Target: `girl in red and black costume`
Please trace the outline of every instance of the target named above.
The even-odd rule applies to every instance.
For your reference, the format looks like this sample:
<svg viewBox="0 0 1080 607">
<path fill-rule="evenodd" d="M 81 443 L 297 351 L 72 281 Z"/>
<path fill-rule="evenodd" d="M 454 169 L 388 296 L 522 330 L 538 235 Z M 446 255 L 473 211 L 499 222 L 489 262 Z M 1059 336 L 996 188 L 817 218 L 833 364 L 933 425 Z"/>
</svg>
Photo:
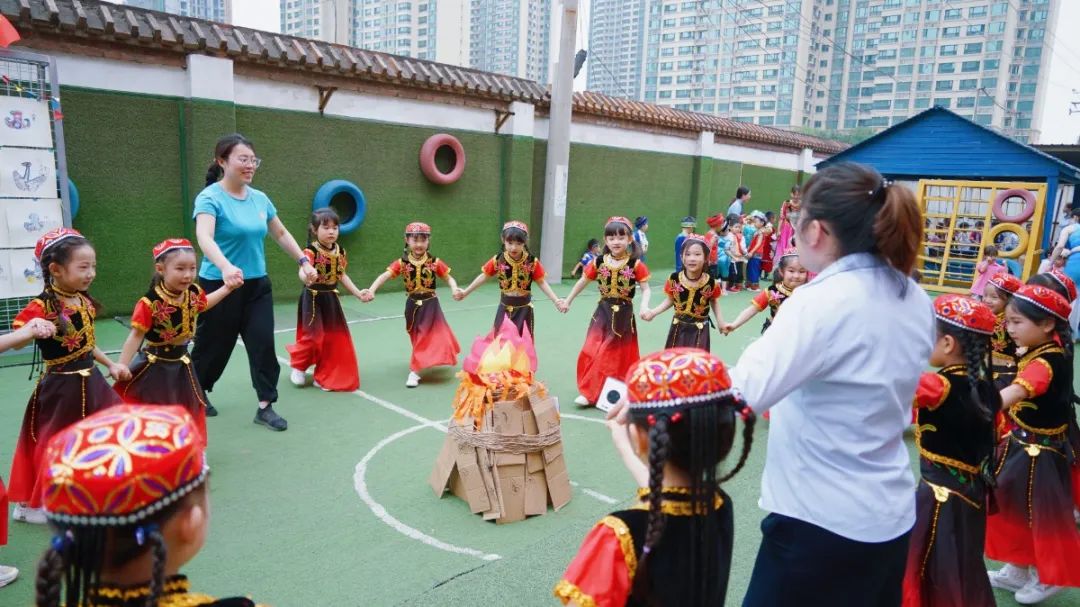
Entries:
<svg viewBox="0 0 1080 607">
<path fill-rule="evenodd" d="M 115 382 L 114 389 L 126 403 L 184 405 L 196 422 L 204 439 L 206 438 L 206 395 L 192 367 L 188 346 L 194 335 L 198 315 L 213 307 L 234 289 L 224 285 L 208 295 L 195 281 L 197 271 L 196 256 L 191 242 L 186 239 L 166 239 L 153 248 L 155 273 L 147 293 L 136 303 L 131 319 L 131 331 L 122 348 L 119 363 L 130 368 L 131 380 Z"/>
<path fill-rule="evenodd" d="M 991 338 L 993 375 L 997 389 L 1001 390 L 1011 384 L 1015 377 L 1016 369 L 1016 345 L 1006 330 L 1005 309 L 1013 294 L 1023 286 L 1023 281 L 1006 272 L 1001 272 L 992 277 L 984 290 L 983 301 L 996 316 L 995 329 Z M 998 424 L 1004 430 L 1003 434 L 1008 430 Z"/>
<path fill-rule="evenodd" d="M 431 227 L 418 221 L 407 225 L 405 231 L 406 246 L 402 257 L 391 263 L 369 288 L 361 291 L 361 300 L 371 302 L 376 291 L 388 280 L 402 276 L 407 294 L 405 310 L 406 329 L 410 336 L 413 350 L 406 387 L 413 388 L 419 384 L 421 370 L 431 367 L 456 365 L 460 347 L 442 312 L 436 293 L 436 279 L 440 278 L 446 281 L 457 299 L 463 293 L 450 273 L 452 269 L 440 259 L 429 254 Z"/>
<path fill-rule="evenodd" d="M 942 295 L 933 302 L 937 323 L 937 339 L 929 364 L 942 368 L 939 372 L 922 374 L 916 394 L 916 442 L 920 455 L 921 482 L 917 490 L 916 504 L 917 520 L 910 539 L 903 595 L 904 607 L 934 606 L 945 607 L 975 607 L 996 605 L 983 560 L 991 460 L 995 446 L 994 417 L 1001 400 L 994 386 L 990 366 L 990 339 L 995 327 L 995 316 L 987 305 L 959 295 Z"/>
<path fill-rule="evenodd" d="M 664 291 L 667 296 L 663 302 L 652 310 L 645 309 L 641 315 L 643 320 L 650 321 L 662 312 L 674 306 L 675 312 L 664 348 L 689 347 L 710 350 L 711 309 L 719 326 L 724 324 L 719 300 L 722 294 L 722 289 L 718 282 L 708 271 L 707 265 L 709 248 L 704 236 L 696 234 L 688 234 L 683 242 L 681 256 L 682 270 L 672 273 L 665 284 Z"/>
<path fill-rule="evenodd" d="M 43 489 L 37 477 L 48 439 L 67 426 L 97 411 L 118 403 L 120 399 L 95 365 L 95 361 L 107 367 L 111 376 L 118 380 L 131 378 L 127 368 L 113 362 L 96 345 L 94 322 L 100 305 L 86 292 L 96 275 L 96 254 L 89 241 L 73 228 L 59 228 L 48 232 L 36 243 L 35 258 L 39 261 L 45 286 L 43 292 L 18 313 L 11 326 L 16 330 L 38 318 L 48 320 L 55 328 L 51 337 L 35 339 L 37 349 L 46 366 L 28 402 L 13 460 L 8 493 L 10 500 L 17 503 L 12 516 L 17 520 L 42 524 L 46 521 L 40 509 Z"/>
<path fill-rule="evenodd" d="M 774 283 L 759 293 L 751 300 L 751 304 L 744 309 L 732 323 L 722 326 L 721 331 L 727 335 L 742 326 L 757 314 L 768 309 L 770 313 L 762 327 L 761 333 L 765 332 L 771 325 L 781 305 L 794 293 L 795 289 L 806 283 L 808 272 L 800 263 L 797 248 L 791 247 L 779 259 L 779 271 L 781 280 Z"/>
<path fill-rule="evenodd" d="M 361 292 L 345 272 L 348 265 L 347 254 L 338 242 L 340 219 L 332 209 L 324 208 L 313 211 L 309 223 L 309 244 L 303 251 L 317 273 L 316 281 L 304 288 L 298 304 L 296 342 L 285 347 L 291 356 L 291 369 L 290 380 L 294 385 L 303 386 L 307 383 L 306 371 L 310 366 L 315 366 L 313 379 L 316 385 L 325 391 L 339 391 L 350 392 L 359 388 L 360 382 L 354 345 L 338 296 L 338 284 L 342 286 L 351 294 L 361 299 Z"/>
<path fill-rule="evenodd" d="M 633 366 L 626 378 L 630 403 L 617 415 L 622 422 L 609 422 L 616 447 L 639 486 L 637 505 L 607 515 L 592 529 L 553 592 L 566 605 L 606 607 L 629 605 L 724 605 L 731 563 L 734 531 L 732 500 L 720 487 L 744 466 L 751 448 L 755 417 L 732 385 L 723 363 L 712 354 L 693 348 L 676 348 L 645 356 Z M 732 470 L 721 477 L 716 469 L 732 451 L 738 416 L 744 420 L 741 455 Z"/>
<path fill-rule="evenodd" d="M 494 331 L 498 332 L 505 318 L 509 317 L 520 333 L 525 335 L 526 326 L 531 339 L 534 331 L 534 316 L 531 291 L 532 284 L 536 283 L 558 309 L 563 301 L 554 292 L 546 280 L 546 273 L 538 257 L 534 256 L 528 249 L 528 226 L 521 221 L 510 221 L 503 225 L 502 234 L 503 250 L 484 264 L 479 274 L 457 299 L 462 299 L 470 294 L 490 277 L 498 278 L 501 296 L 494 323 Z"/>
<path fill-rule="evenodd" d="M 1078 425 L 1074 407 L 1070 408 L 1068 433 L 1074 508 L 1074 519 L 1080 524 L 1080 425 Z M 1076 283 L 1059 268 L 1055 268 L 1051 271 L 1033 276 L 1029 279 L 1028 284 L 1041 285 L 1052 289 L 1070 302 L 1076 302 L 1078 293 Z M 1073 404 L 1078 404 L 1074 393 Z"/>
<path fill-rule="evenodd" d="M 991 585 L 1015 592 L 1018 603 L 1032 604 L 1055 594 L 1067 586 L 1080 586 L 1080 534 L 1072 517 L 1072 491 L 1069 467 L 1067 431 L 1073 391 L 1072 338 L 1068 320 L 1071 309 L 1065 299 L 1051 289 L 1035 285 L 1024 285 L 1015 293 L 1006 310 L 1007 328 L 1018 346 L 1028 350 L 1019 360 L 1017 375 L 1012 385 L 1001 391 L 1003 405 L 1014 427 L 1000 443 L 996 471 L 998 513 L 989 515 L 987 523 L 986 557 L 1007 563 L 1002 569 L 990 573 Z"/>
<path fill-rule="evenodd" d="M 632 240 L 633 226 L 626 217 L 617 216 L 609 219 L 605 226 L 605 246 L 601 256 L 584 269 L 582 278 L 577 282 L 560 309 L 565 314 L 572 302 L 591 280 L 598 280 L 601 298 L 591 320 L 584 345 L 579 355 L 577 366 L 577 381 L 580 395 L 574 400 L 577 405 L 587 406 L 596 402 L 604 382 L 610 377 L 622 377 L 639 356 L 633 300 L 638 284 L 642 289 L 642 309 L 649 309 L 650 288 L 648 284 L 649 270 L 639 259 Z"/>
</svg>

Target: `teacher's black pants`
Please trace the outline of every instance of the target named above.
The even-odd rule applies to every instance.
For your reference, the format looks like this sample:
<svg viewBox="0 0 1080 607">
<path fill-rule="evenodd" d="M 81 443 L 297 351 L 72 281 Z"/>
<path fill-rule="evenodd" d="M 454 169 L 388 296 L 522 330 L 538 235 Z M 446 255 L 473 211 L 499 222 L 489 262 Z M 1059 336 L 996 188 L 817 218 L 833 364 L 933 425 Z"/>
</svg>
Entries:
<svg viewBox="0 0 1080 607">
<path fill-rule="evenodd" d="M 910 531 L 892 540 L 880 543 L 866 543 L 848 539 L 806 522 L 774 513 L 767 516 L 761 524 L 762 539 L 743 607 L 823 606 L 836 607 L 898 607 L 901 603 Z"/>
<path fill-rule="evenodd" d="M 192 363 L 201 386 L 208 392 L 212 391 L 215 383 L 221 376 L 229 360 L 238 338 L 242 338 L 249 362 L 251 380 L 259 401 L 274 402 L 278 399 L 277 387 L 280 371 L 274 345 L 274 325 L 271 280 L 267 277 L 245 279 L 243 286 L 231 293 L 213 308 L 199 315 L 192 354 Z M 199 284 L 209 294 L 224 285 L 224 281 L 199 278 Z"/>
</svg>

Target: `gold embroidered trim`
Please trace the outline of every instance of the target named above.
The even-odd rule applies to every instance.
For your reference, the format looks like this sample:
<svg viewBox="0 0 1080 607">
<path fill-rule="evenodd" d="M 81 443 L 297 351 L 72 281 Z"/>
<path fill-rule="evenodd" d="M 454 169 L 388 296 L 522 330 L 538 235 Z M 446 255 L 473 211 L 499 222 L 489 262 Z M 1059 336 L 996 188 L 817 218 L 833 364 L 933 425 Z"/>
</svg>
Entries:
<svg viewBox="0 0 1080 607">
<path fill-rule="evenodd" d="M 661 513 L 673 516 L 695 516 L 691 502 L 685 502 L 666 500 L 662 500 L 661 505 Z M 629 509 L 636 510 L 648 510 L 649 506 L 647 502 L 650 491 L 646 488 L 638 488 L 637 495 L 640 502 Z M 670 488 L 663 488 L 662 493 L 690 496 L 690 492 L 688 488 L 682 487 L 674 487 Z M 724 500 L 720 495 L 716 495 L 712 507 L 713 510 L 719 510 L 724 504 Z M 707 514 L 707 512 L 697 512 L 696 514 L 702 515 Z"/>
<path fill-rule="evenodd" d="M 1025 389 L 1027 394 L 1028 398 L 1032 398 L 1036 395 L 1034 386 L 1029 382 L 1022 378 L 1017 377 L 1013 379 L 1013 384 L 1018 385 Z"/>
<path fill-rule="evenodd" d="M 1056 428 L 1037 428 L 1029 425 L 1020 420 L 1017 414 L 1018 410 L 1025 408 L 1033 408 L 1037 410 L 1038 406 L 1033 403 L 1024 401 L 1014 405 L 1008 411 L 1008 416 L 1021 428 L 1031 433 L 1046 436 L 1056 436 L 1065 433 L 1068 429 L 1068 423 Z"/>
<path fill-rule="evenodd" d="M 956 491 L 946 487 L 932 483 L 922 478 L 922 482 L 929 486 L 933 491 L 936 501 L 942 504 L 946 502 L 950 496 L 955 496 L 974 508 L 981 509 L 979 504 L 970 498 Z"/>
<path fill-rule="evenodd" d="M 629 529 L 625 522 L 616 517 L 610 516 L 605 516 L 598 524 L 603 525 L 609 528 L 613 531 L 620 545 L 628 572 L 629 579 L 632 581 L 636 573 L 637 565 L 637 558 L 633 538 Z"/>
<path fill-rule="evenodd" d="M 577 605 L 581 607 L 597 607 L 597 603 L 590 595 L 586 594 L 574 584 L 564 579 L 555 586 L 554 595 L 565 605 L 572 601 Z"/>
<path fill-rule="evenodd" d="M 1064 353 L 1064 350 L 1054 342 L 1049 342 L 1030 350 L 1019 359 L 1019 364 L 1021 370 L 1028 364 L 1039 357 L 1044 354 L 1059 353 Z"/>
<path fill-rule="evenodd" d="M 980 468 L 955 459 L 944 456 L 928 451 L 919 445 L 919 451 L 921 456 L 929 461 L 957 469 L 973 475 L 979 475 L 981 472 Z"/>
</svg>

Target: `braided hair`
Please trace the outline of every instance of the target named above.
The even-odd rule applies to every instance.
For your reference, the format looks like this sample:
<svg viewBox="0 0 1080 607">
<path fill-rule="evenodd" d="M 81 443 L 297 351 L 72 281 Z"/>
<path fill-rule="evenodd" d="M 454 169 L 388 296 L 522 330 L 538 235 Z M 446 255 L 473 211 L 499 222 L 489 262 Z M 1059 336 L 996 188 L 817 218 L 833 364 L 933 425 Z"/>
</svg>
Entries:
<svg viewBox="0 0 1080 607">
<path fill-rule="evenodd" d="M 36 585 L 36 607 L 59 607 L 62 593 L 65 605 L 95 605 L 101 582 L 102 569 L 120 567 L 150 552 L 152 565 L 146 607 L 156 607 L 164 589 L 167 548 L 160 527 L 183 508 L 203 498 L 207 487 L 205 483 L 187 495 L 136 524 L 117 526 L 74 525 L 52 521 L 51 525 L 56 533 L 52 545 L 44 554 L 39 564 Z"/>
<path fill-rule="evenodd" d="M 664 467 L 668 464 L 685 471 L 690 478 L 689 506 L 694 514 L 691 518 L 691 536 L 698 540 L 687 554 L 678 556 L 688 559 L 694 582 L 691 588 L 692 604 L 702 604 L 717 592 L 715 547 L 721 542 L 716 518 L 707 514 L 713 511 L 721 483 L 727 481 L 742 469 L 748 458 L 752 443 L 755 417 L 740 399 L 728 396 L 707 405 L 690 407 L 676 413 L 657 413 L 649 419 L 639 412 L 631 411 L 633 423 L 642 431 L 648 430 L 649 446 L 648 464 L 649 470 L 648 519 L 644 542 L 637 557 L 638 564 L 631 595 L 643 604 L 657 603 L 659 598 L 649 575 L 650 563 L 657 550 L 662 550 L 666 516 L 662 511 Z M 737 411 L 744 419 L 742 452 L 734 468 L 720 478 L 716 469 L 733 448 Z"/>
<path fill-rule="evenodd" d="M 938 334 L 951 336 L 957 341 L 966 360 L 966 367 L 971 390 L 971 413 L 978 419 L 985 422 L 991 422 L 1001 406 L 1000 393 L 994 388 L 990 356 L 992 349 L 990 342 L 991 336 L 964 329 L 939 320 L 937 324 Z"/>
</svg>

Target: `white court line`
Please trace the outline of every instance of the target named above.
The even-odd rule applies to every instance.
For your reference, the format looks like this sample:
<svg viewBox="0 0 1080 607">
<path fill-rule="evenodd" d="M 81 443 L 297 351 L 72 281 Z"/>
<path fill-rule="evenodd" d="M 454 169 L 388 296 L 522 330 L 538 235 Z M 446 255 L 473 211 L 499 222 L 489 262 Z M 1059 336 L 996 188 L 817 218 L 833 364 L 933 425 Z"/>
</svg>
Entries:
<svg viewBox="0 0 1080 607">
<path fill-rule="evenodd" d="M 373 447 L 356 466 L 354 477 L 354 486 L 357 493 L 362 500 L 379 519 L 403 535 L 432 547 L 449 552 L 475 557 L 487 561 L 493 561 L 502 558 L 497 554 L 485 553 L 475 549 L 458 546 L 441 541 L 403 523 L 387 512 L 386 508 L 373 499 L 368 491 L 365 477 L 368 464 L 375 455 L 384 447 L 394 441 L 409 434 L 438 424 L 433 422 L 419 424 L 410 428 L 404 429 L 385 438 Z"/>
<path fill-rule="evenodd" d="M 386 320 L 403 319 L 405 314 L 394 314 L 396 315 L 380 316 L 350 320 L 346 321 L 347 326 L 348 325 L 376 322 Z M 454 311 L 456 312 L 465 311 L 471 311 L 497 308 L 499 304 L 487 304 L 483 305 L 463 308 Z M 292 333 L 296 331 L 295 327 L 287 329 L 278 329 L 274 330 L 274 334 Z M 544 301 L 550 301 L 545 298 Z"/>
</svg>

